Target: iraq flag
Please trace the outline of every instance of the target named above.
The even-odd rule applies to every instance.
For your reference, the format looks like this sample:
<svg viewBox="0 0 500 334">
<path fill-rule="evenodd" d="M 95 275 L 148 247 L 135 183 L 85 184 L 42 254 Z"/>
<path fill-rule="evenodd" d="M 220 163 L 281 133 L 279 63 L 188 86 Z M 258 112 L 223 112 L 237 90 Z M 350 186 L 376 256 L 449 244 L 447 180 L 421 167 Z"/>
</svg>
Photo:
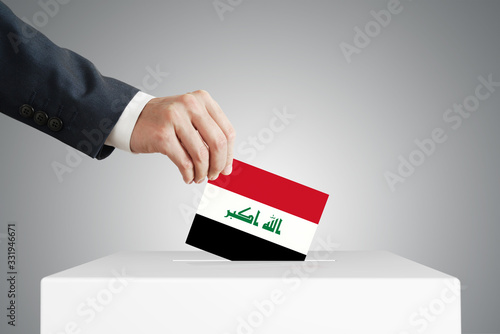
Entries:
<svg viewBox="0 0 500 334">
<path fill-rule="evenodd" d="M 192 225 L 185 243 L 230 260 L 289 260 L 293 261 L 305 259 L 329 195 L 234 159 L 233 171 L 229 176 L 221 175 L 214 181 L 208 181 Z"/>
</svg>

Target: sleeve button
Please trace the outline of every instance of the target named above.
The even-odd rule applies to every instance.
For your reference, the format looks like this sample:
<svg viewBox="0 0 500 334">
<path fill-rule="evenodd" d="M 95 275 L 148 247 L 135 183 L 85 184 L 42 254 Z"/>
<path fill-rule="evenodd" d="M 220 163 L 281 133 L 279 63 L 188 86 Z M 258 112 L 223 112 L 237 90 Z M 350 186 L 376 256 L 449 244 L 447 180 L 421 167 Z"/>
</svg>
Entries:
<svg viewBox="0 0 500 334">
<path fill-rule="evenodd" d="M 46 124 L 49 118 L 47 114 L 45 112 L 41 111 L 37 111 L 36 113 L 35 111 L 34 117 L 33 117 L 36 124 L 42 126 Z"/>
<path fill-rule="evenodd" d="M 26 118 L 30 118 L 33 116 L 34 112 L 34 111 L 33 107 L 27 104 L 23 104 L 19 109 L 19 112 L 22 117 Z"/>
<path fill-rule="evenodd" d="M 57 132 L 61 130 L 63 126 L 63 123 L 61 119 L 57 117 L 50 117 L 52 118 L 48 119 L 48 128 L 52 131 Z"/>
</svg>

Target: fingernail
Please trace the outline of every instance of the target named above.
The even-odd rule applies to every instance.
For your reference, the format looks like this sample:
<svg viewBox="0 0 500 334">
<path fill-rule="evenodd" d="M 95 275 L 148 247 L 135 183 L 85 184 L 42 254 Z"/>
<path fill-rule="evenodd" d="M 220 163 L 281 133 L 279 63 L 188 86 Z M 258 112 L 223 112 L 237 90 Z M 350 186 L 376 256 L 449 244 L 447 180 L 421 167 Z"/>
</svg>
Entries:
<svg viewBox="0 0 500 334">
<path fill-rule="evenodd" d="M 206 179 L 204 178 L 202 179 L 201 179 L 197 181 L 195 181 L 195 183 L 200 184 Z"/>
<path fill-rule="evenodd" d="M 192 180 L 187 184 L 192 184 L 194 182 L 194 178 L 193 180 Z"/>
<path fill-rule="evenodd" d="M 218 177 L 218 175 L 216 175 L 211 177 L 210 176 L 209 180 L 212 181 L 216 180 Z"/>
<path fill-rule="evenodd" d="M 228 175 L 232 172 L 232 164 L 227 166 L 226 166 L 223 171 L 223 174 Z"/>
</svg>

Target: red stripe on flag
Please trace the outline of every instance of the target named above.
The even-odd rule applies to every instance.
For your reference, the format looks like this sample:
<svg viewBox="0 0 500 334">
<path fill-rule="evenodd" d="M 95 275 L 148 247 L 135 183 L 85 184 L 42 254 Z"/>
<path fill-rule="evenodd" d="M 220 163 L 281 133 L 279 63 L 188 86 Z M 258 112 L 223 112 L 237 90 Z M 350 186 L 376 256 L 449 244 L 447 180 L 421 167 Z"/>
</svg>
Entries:
<svg viewBox="0 0 500 334">
<path fill-rule="evenodd" d="M 234 159 L 233 162 L 233 172 L 228 176 L 220 174 L 218 178 L 214 181 L 208 181 L 209 183 L 249 198 L 275 208 L 286 212 L 312 222 L 318 224 L 328 197 L 328 195 L 324 193 L 290 180 Z"/>
</svg>

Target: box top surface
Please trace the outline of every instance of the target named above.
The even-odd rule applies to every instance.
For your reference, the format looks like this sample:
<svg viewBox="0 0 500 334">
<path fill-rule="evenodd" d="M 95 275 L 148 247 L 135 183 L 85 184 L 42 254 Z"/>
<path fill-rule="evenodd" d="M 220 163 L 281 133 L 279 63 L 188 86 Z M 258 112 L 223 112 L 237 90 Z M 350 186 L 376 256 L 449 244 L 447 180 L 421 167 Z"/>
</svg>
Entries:
<svg viewBox="0 0 500 334">
<path fill-rule="evenodd" d="M 209 253 L 196 251 L 184 252 L 173 252 L 169 251 L 155 252 L 134 251 L 116 253 L 72 268 L 47 277 L 45 279 L 54 279 L 106 278 L 116 276 L 118 272 L 123 277 L 150 279 L 195 278 L 283 278 L 289 276 L 301 275 L 312 278 L 450 278 L 451 276 L 396 255 L 385 251 L 346 251 L 324 252 L 309 252 L 306 261 L 271 261 L 267 262 L 239 261 L 228 261 Z"/>
</svg>

